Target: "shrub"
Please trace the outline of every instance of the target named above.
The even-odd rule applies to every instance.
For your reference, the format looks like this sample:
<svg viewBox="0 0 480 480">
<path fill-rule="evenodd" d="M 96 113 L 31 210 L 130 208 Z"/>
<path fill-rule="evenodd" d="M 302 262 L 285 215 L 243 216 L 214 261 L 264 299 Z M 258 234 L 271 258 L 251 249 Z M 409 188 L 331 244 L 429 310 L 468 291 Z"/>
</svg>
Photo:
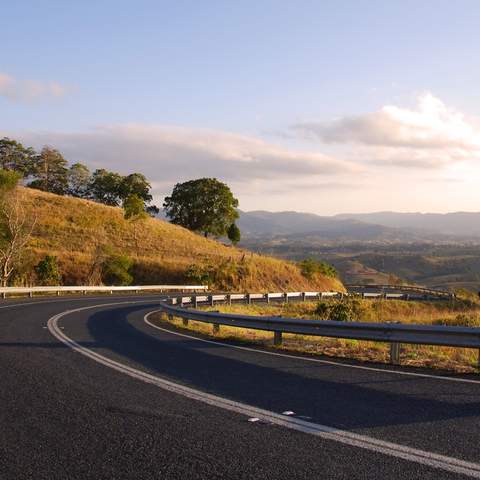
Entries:
<svg viewBox="0 0 480 480">
<path fill-rule="evenodd" d="M 350 300 L 346 301 L 340 301 L 328 302 L 322 301 L 317 304 L 314 313 L 323 320 L 348 321 L 354 321 L 358 319 L 362 312 L 362 310 L 359 302 L 355 300 Z"/>
<path fill-rule="evenodd" d="M 331 265 L 325 262 L 316 260 L 312 258 L 301 260 L 298 264 L 299 267 L 303 276 L 311 281 L 315 275 L 320 274 L 332 278 L 337 276 L 337 272 L 335 268 Z"/>
<path fill-rule="evenodd" d="M 113 254 L 106 257 L 102 265 L 102 281 L 109 285 L 116 285 L 121 286 L 132 285 L 133 277 L 130 273 L 130 271 L 133 266 L 133 261 L 128 256 L 124 255 Z"/>
<path fill-rule="evenodd" d="M 39 262 L 34 268 L 37 276 L 38 283 L 41 285 L 57 285 L 61 284 L 61 275 L 59 271 L 57 261 L 57 257 L 49 255 L 46 255 L 44 259 Z"/>
</svg>

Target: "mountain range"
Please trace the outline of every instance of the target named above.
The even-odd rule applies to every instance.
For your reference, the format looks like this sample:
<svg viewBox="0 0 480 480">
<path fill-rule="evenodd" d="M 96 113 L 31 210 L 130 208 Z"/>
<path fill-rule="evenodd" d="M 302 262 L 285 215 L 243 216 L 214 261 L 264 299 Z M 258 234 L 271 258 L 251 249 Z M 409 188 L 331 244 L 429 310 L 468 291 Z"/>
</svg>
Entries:
<svg viewBox="0 0 480 480">
<path fill-rule="evenodd" d="M 282 212 L 252 211 L 246 212 L 241 211 L 238 223 L 244 239 L 265 238 L 306 235 L 318 237 L 326 240 L 359 241 L 400 241 L 404 242 L 421 241 L 435 241 L 480 240 L 480 212 L 462 212 L 439 214 L 380 212 L 361 214 L 341 214 L 333 216 L 321 216 L 313 214 L 288 211 Z"/>
</svg>

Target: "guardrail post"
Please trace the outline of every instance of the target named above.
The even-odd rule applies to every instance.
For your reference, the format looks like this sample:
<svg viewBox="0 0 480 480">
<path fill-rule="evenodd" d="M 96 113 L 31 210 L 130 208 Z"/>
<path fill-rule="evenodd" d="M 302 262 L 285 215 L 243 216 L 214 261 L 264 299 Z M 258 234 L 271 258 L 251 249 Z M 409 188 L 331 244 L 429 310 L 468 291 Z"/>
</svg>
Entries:
<svg viewBox="0 0 480 480">
<path fill-rule="evenodd" d="M 305 302 L 306 300 L 306 293 L 304 292 L 302 292 L 302 301 Z"/>
<path fill-rule="evenodd" d="M 174 317 L 172 314 L 168 314 L 167 316 L 169 321 L 173 321 Z"/>
<path fill-rule="evenodd" d="M 212 327 L 213 334 L 218 334 L 220 331 L 220 325 L 215 323 L 214 324 L 213 322 Z"/>
<path fill-rule="evenodd" d="M 232 305 L 232 301 L 231 294 L 227 294 L 226 298 L 227 304 L 227 305 L 231 306 Z"/>
<path fill-rule="evenodd" d="M 391 342 L 390 345 L 390 363 L 393 365 L 399 365 L 400 363 L 400 352 L 401 344 L 397 342 Z"/>
<path fill-rule="evenodd" d="M 30 298 L 33 297 L 33 291 L 31 291 L 30 293 L 29 291 L 29 296 Z"/>
<path fill-rule="evenodd" d="M 187 327 L 189 322 L 189 320 L 187 318 L 183 318 L 182 320 L 183 326 Z"/>
<path fill-rule="evenodd" d="M 193 306 L 196 310 L 198 306 L 198 302 L 196 294 L 194 297 L 193 295 Z"/>
<path fill-rule="evenodd" d="M 252 302 L 251 296 L 250 293 L 247 293 L 246 297 L 246 301 L 249 306 Z"/>
<path fill-rule="evenodd" d="M 265 294 L 266 303 L 269 304 L 270 302 L 270 298 L 268 293 Z"/>
<path fill-rule="evenodd" d="M 210 295 L 209 298 L 209 302 L 210 306 L 214 306 L 214 300 L 213 295 Z"/>
<path fill-rule="evenodd" d="M 56 291 L 56 296 L 60 296 L 60 291 Z"/>
<path fill-rule="evenodd" d="M 282 345 L 282 332 L 280 331 L 275 331 L 274 334 L 274 345 L 277 346 Z"/>
<path fill-rule="evenodd" d="M 284 296 L 284 303 L 288 303 L 288 293 L 284 293 L 283 298 Z"/>
<path fill-rule="evenodd" d="M 3 292 L 2 294 L 2 298 L 5 299 L 6 299 L 7 295 L 6 296 L 6 292 Z"/>
</svg>

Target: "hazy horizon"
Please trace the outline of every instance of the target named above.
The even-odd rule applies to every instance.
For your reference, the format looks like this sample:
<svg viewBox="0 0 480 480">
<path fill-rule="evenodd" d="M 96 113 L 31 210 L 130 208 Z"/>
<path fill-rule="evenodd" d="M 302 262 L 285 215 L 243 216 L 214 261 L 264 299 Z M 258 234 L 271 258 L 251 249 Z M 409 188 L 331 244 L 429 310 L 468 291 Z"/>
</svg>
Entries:
<svg viewBox="0 0 480 480">
<path fill-rule="evenodd" d="M 0 35 L 3 48 L 0 70 L 0 136 L 10 136 L 38 149 L 47 143 L 59 149 L 69 161 L 86 163 L 91 168 L 106 168 L 125 173 L 140 171 L 149 178 L 158 205 L 176 182 L 208 175 L 229 183 L 243 210 L 298 211 L 327 216 L 345 213 L 389 211 L 439 213 L 480 210 L 480 191 L 476 182 L 480 175 L 480 67 L 471 60 L 477 57 L 479 3 L 472 0 L 454 2 L 427 0 L 423 2 L 328 1 L 200 2 L 83 2 L 76 4 L 50 0 L 46 2 L 12 2 L 3 6 L 3 17 L 17 21 L 3 22 Z"/>
</svg>

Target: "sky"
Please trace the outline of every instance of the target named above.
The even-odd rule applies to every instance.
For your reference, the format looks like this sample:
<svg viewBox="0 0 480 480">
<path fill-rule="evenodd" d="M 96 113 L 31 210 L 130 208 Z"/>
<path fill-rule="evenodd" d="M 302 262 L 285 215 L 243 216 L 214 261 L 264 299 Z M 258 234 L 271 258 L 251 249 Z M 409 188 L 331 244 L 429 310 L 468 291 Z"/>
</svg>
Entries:
<svg viewBox="0 0 480 480">
<path fill-rule="evenodd" d="M 239 200 L 241 210 L 295 210 L 325 215 L 386 210 L 424 212 L 480 211 L 480 63 L 477 58 L 480 45 L 480 2 L 476 0 L 389 0 L 341 0 L 145 1 L 102 0 L 75 2 L 44 0 L 8 2 L 0 0 L 0 134 L 37 148 L 48 145 L 58 148 L 71 163 L 82 162 L 92 168 L 106 168 L 123 173 L 143 172 L 151 182 L 156 203 L 160 205 L 176 183 L 199 177 L 215 177 L 227 183 Z"/>
</svg>

